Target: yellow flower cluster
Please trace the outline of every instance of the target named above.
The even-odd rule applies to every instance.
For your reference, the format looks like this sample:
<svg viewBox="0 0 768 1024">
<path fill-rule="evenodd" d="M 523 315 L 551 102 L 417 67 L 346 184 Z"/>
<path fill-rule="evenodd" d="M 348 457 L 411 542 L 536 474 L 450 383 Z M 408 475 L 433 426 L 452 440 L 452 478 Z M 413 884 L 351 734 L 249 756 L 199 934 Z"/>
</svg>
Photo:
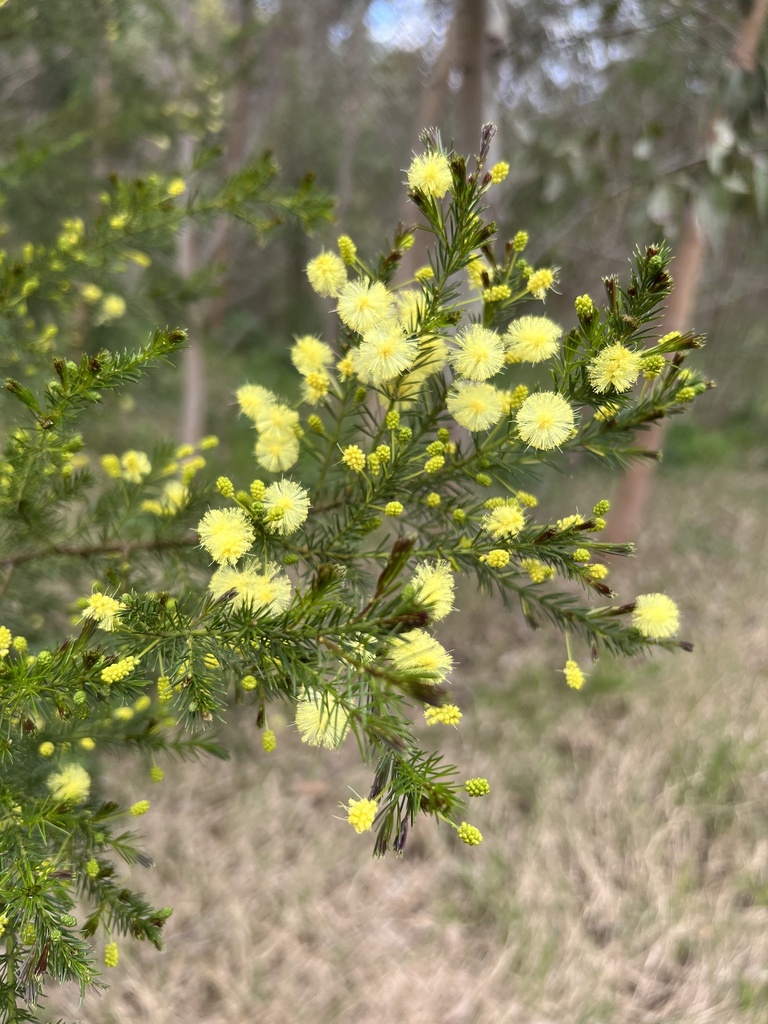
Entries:
<svg viewBox="0 0 768 1024">
<path fill-rule="evenodd" d="M 436 707 L 430 707 L 424 710 L 424 716 L 427 726 L 432 726 L 438 724 L 450 725 L 456 727 L 460 722 L 463 715 L 458 706 L 451 704 L 446 704 Z"/>
<path fill-rule="evenodd" d="M 267 563 L 264 567 L 254 564 L 246 565 L 241 571 L 229 566 L 222 566 L 215 572 L 207 587 L 215 598 L 234 592 L 231 602 L 232 609 L 236 611 L 245 606 L 251 609 L 255 614 L 276 615 L 282 614 L 289 607 L 292 597 L 292 586 L 287 576 L 274 563 Z"/>
<path fill-rule="evenodd" d="M 116 599 L 96 591 L 89 599 L 82 615 L 87 618 L 93 618 L 102 629 L 110 632 L 114 627 L 116 618 L 124 611 L 124 605 Z"/>
<path fill-rule="evenodd" d="M 347 820 L 357 833 L 361 834 L 371 829 L 377 813 L 378 805 L 375 800 L 365 799 L 359 799 L 357 800 L 350 798 L 347 810 Z"/>
<path fill-rule="evenodd" d="M 100 678 L 105 682 L 110 684 L 121 681 L 129 675 L 136 667 L 139 663 L 140 659 L 129 655 L 105 667 L 100 674 Z"/>
<path fill-rule="evenodd" d="M 303 742 L 313 746 L 324 746 L 331 749 L 339 748 L 346 737 L 350 727 L 349 715 L 341 702 L 328 691 L 311 696 L 302 690 L 299 695 L 296 706 L 295 721 Z"/>
</svg>

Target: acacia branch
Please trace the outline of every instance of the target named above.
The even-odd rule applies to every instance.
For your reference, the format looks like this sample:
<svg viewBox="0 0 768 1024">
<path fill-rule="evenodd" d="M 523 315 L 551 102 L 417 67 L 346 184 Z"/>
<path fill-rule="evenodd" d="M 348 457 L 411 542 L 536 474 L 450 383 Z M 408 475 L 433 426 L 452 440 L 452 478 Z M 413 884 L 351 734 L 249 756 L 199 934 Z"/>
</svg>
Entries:
<svg viewBox="0 0 768 1024">
<path fill-rule="evenodd" d="M 0 556 L 0 567 L 8 567 L 12 569 L 23 563 L 51 556 L 72 557 L 87 557 L 100 554 L 119 553 L 127 556 L 136 551 L 157 551 L 198 545 L 197 533 L 180 538 L 137 541 L 113 541 L 102 544 L 70 545 L 58 545 L 39 548 L 13 554 Z"/>
</svg>

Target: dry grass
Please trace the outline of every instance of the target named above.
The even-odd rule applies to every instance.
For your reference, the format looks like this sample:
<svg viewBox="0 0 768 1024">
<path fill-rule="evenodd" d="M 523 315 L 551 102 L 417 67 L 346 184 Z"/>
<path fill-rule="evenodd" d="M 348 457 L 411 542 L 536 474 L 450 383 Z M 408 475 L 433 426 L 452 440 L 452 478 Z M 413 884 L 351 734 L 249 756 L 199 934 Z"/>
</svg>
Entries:
<svg viewBox="0 0 768 1024">
<path fill-rule="evenodd" d="M 468 773 L 489 776 L 494 792 L 470 808 L 486 839 L 478 850 L 461 846 L 448 830 L 423 822 L 402 860 L 371 861 L 369 837 L 358 837 L 333 815 L 352 787 L 364 793 L 370 779 L 351 751 L 315 754 L 302 748 L 291 731 L 280 732 L 278 753 L 264 756 L 252 721 L 233 735 L 233 761 L 170 769 L 154 797 L 144 830 L 159 867 L 133 878 L 157 900 L 175 905 L 164 955 L 125 941 L 110 991 L 77 1007 L 75 993 L 55 993 L 46 1010 L 104 1024 L 187 1021 L 227 1024 L 274 1020 L 311 1024 L 385 1021 L 389 1024 L 584 1024 L 588 1022 L 742 1024 L 768 1020 L 768 745 L 768 709 L 763 691 L 768 655 L 763 582 L 768 574 L 768 483 L 759 473 L 707 479 L 691 469 L 663 482 L 657 500 L 659 522 L 675 523 L 666 538 L 649 529 L 640 560 L 615 572 L 622 593 L 666 588 L 682 597 L 686 630 L 697 642 L 696 653 L 633 663 L 602 662 L 583 694 L 569 693 L 556 673 L 565 659 L 553 634 L 527 635 L 495 606 L 479 605 L 451 623 L 450 641 L 464 667 L 455 685 L 466 716 L 449 750 Z"/>
</svg>

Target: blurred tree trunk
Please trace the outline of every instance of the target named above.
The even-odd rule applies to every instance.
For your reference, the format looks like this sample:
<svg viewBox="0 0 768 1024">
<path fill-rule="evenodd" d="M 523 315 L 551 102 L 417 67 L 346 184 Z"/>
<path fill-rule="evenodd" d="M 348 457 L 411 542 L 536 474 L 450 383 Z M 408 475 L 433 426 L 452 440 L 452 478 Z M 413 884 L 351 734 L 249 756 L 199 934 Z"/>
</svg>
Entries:
<svg viewBox="0 0 768 1024">
<path fill-rule="evenodd" d="M 239 0 L 237 10 L 238 39 L 235 57 L 236 72 L 234 76 L 235 85 L 233 90 L 231 119 L 227 131 L 224 152 L 224 169 L 227 179 L 242 169 L 248 157 L 248 128 L 252 95 L 250 69 L 253 58 L 252 51 L 253 0 Z M 219 291 L 211 300 L 206 333 L 213 336 L 221 330 L 231 303 L 231 269 L 233 250 L 233 222 L 228 218 L 222 218 L 217 226 L 214 247 L 214 263 L 223 268 Z"/>
<path fill-rule="evenodd" d="M 181 376 L 181 406 L 180 439 L 183 443 L 196 444 L 203 435 L 206 413 L 206 381 L 205 377 L 204 326 L 202 304 L 198 301 L 187 306 L 186 326 L 188 333 L 188 344 L 182 355 Z M 197 226 L 187 219 L 177 236 L 176 254 L 179 276 L 186 281 L 194 276 L 200 265 L 199 247 L 200 241 Z M 196 138 L 188 132 L 180 136 L 178 143 L 179 170 L 188 182 L 193 171 Z M 192 5 L 183 4 L 180 9 L 179 22 L 182 37 L 190 48 L 194 39 L 195 13 Z M 182 90 L 191 79 L 190 60 L 188 56 L 181 63 L 179 79 Z"/>
<path fill-rule="evenodd" d="M 675 284 L 663 323 L 663 332 L 689 329 L 693 319 L 698 287 L 704 264 L 705 240 L 701 229 L 690 205 L 685 214 L 673 269 Z M 612 542 L 624 541 L 636 538 L 640 531 L 651 492 L 655 461 L 646 460 L 631 467 L 621 480 L 606 532 L 606 539 Z M 743 21 L 731 52 L 732 61 L 748 73 L 753 73 L 757 66 L 757 54 L 768 17 L 768 0 L 754 0 L 753 6 Z M 666 420 L 653 425 L 643 436 L 644 447 L 652 451 L 660 451 L 666 428 Z"/>
<path fill-rule="evenodd" d="M 457 146 L 460 152 L 471 155 L 477 151 L 481 126 L 484 120 L 484 80 L 487 65 L 486 48 L 487 0 L 456 0 L 455 20 L 457 24 L 456 37 L 456 65 L 462 76 L 462 82 L 459 94 L 459 108 Z"/>
</svg>

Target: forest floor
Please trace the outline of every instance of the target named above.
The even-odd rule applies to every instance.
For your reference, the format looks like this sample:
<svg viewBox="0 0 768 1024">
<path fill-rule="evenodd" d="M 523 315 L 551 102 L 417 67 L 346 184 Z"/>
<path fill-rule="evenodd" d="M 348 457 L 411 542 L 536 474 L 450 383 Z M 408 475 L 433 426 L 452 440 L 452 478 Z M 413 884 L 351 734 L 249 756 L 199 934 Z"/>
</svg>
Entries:
<svg viewBox="0 0 768 1024">
<path fill-rule="evenodd" d="M 768 471 L 742 463 L 740 470 L 687 465 L 661 475 L 638 557 L 618 564 L 610 579 L 622 598 L 663 589 L 680 601 L 685 637 L 695 641 L 696 651 L 623 662 L 601 659 L 582 692 L 569 691 L 563 680 L 564 646 L 552 629 L 530 634 L 517 616 L 466 588 L 442 637 L 459 664 L 453 691 L 465 714 L 459 729 L 446 732 L 446 751 L 468 776 L 488 776 L 493 793 L 469 807 L 468 817 L 485 835 L 477 849 L 461 845 L 451 829 L 423 820 L 413 832 L 403 859 L 371 860 L 371 835 L 357 836 L 342 819 L 339 803 L 371 783 L 353 744 L 337 753 L 304 748 L 287 719 L 275 722 L 279 749 L 264 755 L 251 711 L 228 727 L 231 761 L 169 766 L 164 783 L 141 788 L 115 767 L 110 784 L 130 801 L 151 796 L 153 809 L 140 823 L 158 867 L 132 871 L 132 882 L 160 904 L 174 905 L 164 954 L 122 938 L 120 967 L 107 973 L 110 990 L 79 1005 L 74 991 L 53 992 L 41 1019 L 63 1013 L 89 1024 L 175 1023 L 228 1024 L 276 1020 L 294 1024 L 599 1024 L 742 1024 L 768 1021 L 768 629 L 765 582 L 768 577 Z M 590 478 L 577 485 L 583 509 L 605 494 Z"/>
</svg>

